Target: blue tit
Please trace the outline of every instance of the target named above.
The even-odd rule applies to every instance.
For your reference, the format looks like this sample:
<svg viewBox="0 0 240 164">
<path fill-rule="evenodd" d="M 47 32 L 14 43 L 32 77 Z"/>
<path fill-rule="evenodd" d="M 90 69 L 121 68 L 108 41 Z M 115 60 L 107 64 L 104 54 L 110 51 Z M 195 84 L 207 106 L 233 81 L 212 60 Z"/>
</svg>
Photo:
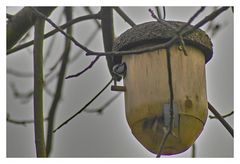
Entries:
<svg viewBox="0 0 240 164">
<path fill-rule="evenodd" d="M 120 63 L 122 64 L 118 64 L 114 65 L 112 70 L 113 74 L 117 76 L 117 78 L 125 78 L 127 71 L 127 67 L 126 63 Z"/>
</svg>

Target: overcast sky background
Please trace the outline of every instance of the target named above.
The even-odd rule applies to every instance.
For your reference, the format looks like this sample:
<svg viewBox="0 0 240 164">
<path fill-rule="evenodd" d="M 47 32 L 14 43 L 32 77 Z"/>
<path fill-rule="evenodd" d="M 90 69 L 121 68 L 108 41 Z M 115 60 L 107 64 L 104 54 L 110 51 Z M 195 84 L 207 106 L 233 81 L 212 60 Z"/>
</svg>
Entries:
<svg viewBox="0 0 240 164">
<path fill-rule="evenodd" d="M 125 117 L 124 100 L 123 93 L 101 115 L 89 113 L 83 113 L 74 119 L 56 133 L 54 137 L 53 150 L 51 154 L 52 157 L 156 157 L 146 149 L 133 137 Z M 227 10 L 214 21 L 219 23 L 224 27 L 212 38 L 213 46 L 213 58 L 206 64 L 207 94 L 208 100 L 220 113 L 225 114 L 233 111 L 233 15 L 231 10 Z M 64 121 L 77 111 L 97 93 L 111 79 L 104 56 L 88 72 L 77 78 L 65 81 L 62 98 L 57 111 L 55 127 Z M 216 120 L 208 120 L 202 133 L 196 141 L 196 157 L 233 157 L 233 139 L 224 127 Z M 34 140 L 33 125 L 21 126 L 7 123 L 7 157 L 35 157 L 35 147 Z M 8 83 L 14 82 L 17 88 L 23 92 L 27 92 L 33 88 L 33 80 L 30 78 L 17 78 L 11 75 L 7 75 L 7 111 L 14 120 L 33 119 L 32 101 L 26 104 L 22 104 L 20 99 L 15 99 Z M 32 72 L 32 47 L 7 56 L 7 68 L 16 69 L 23 72 Z M 167 7 L 166 10 L 167 15 L 166 20 L 188 21 L 192 14 L 197 11 L 200 7 Z M 154 7 L 121 7 L 137 25 L 138 24 L 153 20 L 147 9 Z M 93 32 L 95 31 L 96 27 L 93 21 L 87 21 L 74 25 L 73 35 L 79 42 L 84 43 Z M 45 72 L 49 69 L 62 52 L 64 38 L 61 34 L 57 34 L 55 43 L 53 47 L 51 56 L 45 67 Z M 92 61 L 93 57 L 85 57 L 83 54 L 80 58 L 67 67 L 67 75 L 76 73 L 83 69 Z M 125 22 L 114 12 L 114 23 L 116 37 L 131 27 Z M 99 107 L 116 94 L 108 88 L 89 108 L 95 108 Z M 100 30 L 93 41 L 88 47 L 93 50 L 98 51 L 103 51 L 102 35 Z M 52 99 L 45 93 L 45 112 L 47 113 L 51 104 Z M 194 24 L 203 18 L 213 10 L 213 7 L 207 9 L 192 23 Z M 82 8 L 74 7 L 74 17 L 87 14 Z M 56 22 L 63 8 L 58 8 L 53 13 L 50 18 Z M 185 152 L 171 157 L 191 157 L 191 148 Z M 7 7 L 7 12 L 13 14 L 21 8 Z M 72 46 L 71 56 L 78 52 L 79 48 Z M 48 87 L 53 91 L 55 91 L 56 80 Z M 233 127 L 233 116 L 226 119 Z M 51 39 L 47 39 L 45 43 L 45 52 Z M 46 30 L 53 29 L 46 22 Z M 95 6 L 94 12 L 98 12 L 100 8 Z M 64 17 L 61 24 L 65 22 Z M 201 28 L 206 29 L 207 25 Z"/>
</svg>

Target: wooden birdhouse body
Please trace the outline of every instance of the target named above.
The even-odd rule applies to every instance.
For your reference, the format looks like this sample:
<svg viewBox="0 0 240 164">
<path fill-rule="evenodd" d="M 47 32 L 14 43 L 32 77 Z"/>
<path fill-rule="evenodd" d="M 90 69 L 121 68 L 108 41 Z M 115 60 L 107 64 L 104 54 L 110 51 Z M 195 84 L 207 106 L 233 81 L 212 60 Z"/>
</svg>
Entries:
<svg viewBox="0 0 240 164">
<path fill-rule="evenodd" d="M 207 107 L 206 85 L 205 72 L 205 64 L 212 56 L 212 47 L 211 42 L 207 35 L 199 29 L 184 38 L 186 54 L 184 54 L 183 49 L 178 42 L 174 43 L 170 48 L 171 72 L 173 95 L 173 116 L 170 117 L 170 100 L 169 79 L 166 49 L 161 49 L 149 52 L 138 54 L 132 54 L 113 58 L 115 62 L 122 62 L 126 63 L 127 69 L 127 73 L 124 79 L 124 86 L 126 87 L 125 96 L 125 110 L 127 121 L 133 134 L 142 145 L 151 152 L 157 154 L 159 150 L 171 120 L 173 123 L 173 128 L 164 145 L 162 153 L 168 155 L 180 153 L 189 148 L 195 141 L 200 134 L 206 121 L 208 108 Z M 114 44 L 114 50 L 134 50 L 154 46 L 170 40 L 175 33 L 158 22 L 149 22 L 137 26 L 127 31 L 117 38 Z M 177 29 L 185 24 L 181 22 L 169 22 L 173 27 Z M 187 29 L 192 28 L 189 25 Z"/>
<path fill-rule="evenodd" d="M 127 75 L 124 79 L 124 85 L 126 86 L 125 99 L 126 116 L 128 123 L 137 139 L 151 152 L 156 153 L 159 151 L 159 146 L 164 134 L 162 130 L 164 122 L 164 105 L 169 104 L 169 93 L 166 51 L 167 50 L 163 49 L 137 55 L 130 55 L 122 57 L 122 61 L 126 63 L 127 67 Z M 179 115 L 178 124 L 174 129 L 173 135 L 169 136 L 168 141 L 165 145 L 163 154 L 174 154 L 182 152 L 191 146 L 202 130 L 206 120 L 207 114 L 207 103 L 205 77 L 205 58 L 201 51 L 191 46 L 186 46 L 188 56 L 185 56 L 183 52 L 177 44 L 171 48 L 172 74 L 174 101 L 175 107 Z M 158 125 L 153 125 L 156 120 Z"/>
</svg>

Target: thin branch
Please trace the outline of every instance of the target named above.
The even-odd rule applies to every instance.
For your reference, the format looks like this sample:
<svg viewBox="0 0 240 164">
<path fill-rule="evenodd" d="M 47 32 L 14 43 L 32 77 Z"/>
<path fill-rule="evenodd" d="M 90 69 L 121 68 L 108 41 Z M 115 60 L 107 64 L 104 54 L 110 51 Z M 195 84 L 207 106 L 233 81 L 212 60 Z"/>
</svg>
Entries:
<svg viewBox="0 0 240 164">
<path fill-rule="evenodd" d="M 29 99 L 31 98 L 33 94 L 33 90 L 32 90 L 28 92 L 22 93 L 24 92 L 19 92 L 17 88 L 18 87 L 16 87 L 14 82 L 10 82 L 10 87 L 12 91 L 15 98 L 23 99 L 24 100 L 23 103 L 24 103 L 28 102 L 26 100 L 31 100 Z"/>
<path fill-rule="evenodd" d="M 56 38 L 57 35 L 54 35 L 50 41 L 50 44 L 49 42 L 48 47 L 43 60 L 44 64 L 45 65 L 47 61 L 48 60 L 51 53 L 53 49 L 54 48 L 52 48 L 55 42 Z M 63 17 L 61 12 L 59 15 L 59 17 L 57 21 L 58 23 L 56 24 L 60 24 L 60 22 L 61 22 Z"/>
<path fill-rule="evenodd" d="M 157 154 L 156 158 L 160 158 L 165 144 L 167 139 L 171 132 L 169 127 L 168 129 L 165 127 L 163 127 L 163 136 L 160 144 L 159 147 L 160 148 Z"/>
<path fill-rule="evenodd" d="M 186 50 L 184 41 L 182 35 L 179 33 L 190 24 L 186 23 L 188 24 L 184 25 L 178 30 L 174 28 L 173 28 L 171 24 L 168 24 L 170 23 L 166 21 L 157 17 L 152 9 L 149 9 L 149 13 L 150 12 L 152 17 L 160 23 L 164 25 L 168 28 L 172 30 L 174 34 L 175 33 L 178 37 L 179 42 L 180 40 L 180 44 L 185 56 L 187 56 L 187 52 Z"/>
<path fill-rule="evenodd" d="M 66 79 L 68 79 L 80 76 L 82 74 L 88 70 L 88 69 L 92 68 L 93 65 L 97 62 L 100 57 L 101 56 L 96 56 L 94 60 L 83 70 L 80 72 L 73 75 L 70 75 L 65 78 Z"/>
<path fill-rule="evenodd" d="M 63 58 L 62 54 L 49 69 L 48 73 L 46 73 L 45 77 L 47 77 L 52 74 L 57 67 L 61 62 Z"/>
<path fill-rule="evenodd" d="M 86 47 L 81 44 L 71 35 L 70 35 L 63 31 L 63 29 L 55 24 L 52 20 L 47 17 L 42 13 L 40 12 L 35 8 L 31 7 L 32 10 L 40 17 L 46 21 L 55 28 L 66 37 L 70 39 L 74 44 L 82 49 L 87 52 L 91 53 L 92 51 L 90 50 Z"/>
<path fill-rule="evenodd" d="M 15 85 L 15 83 L 14 82 L 10 82 L 10 88 L 12 89 L 13 93 L 13 94 L 15 97 L 23 100 L 22 103 L 26 103 L 30 101 L 32 99 L 30 99 L 33 95 L 34 94 L 34 90 L 32 89 L 29 91 L 22 92 L 22 91 L 20 92 Z M 44 89 L 49 96 L 53 96 L 53 94 L 47 87 L 58 75 L 58 73 L 55 74 L 47 79 L 48 80 L 44 81 Z M 45 78 L 47 77 L 46 75 Z"/>
<path fill-rule="evenodd" d="M 120 51 L 104 52 L 93 52 L 95 51 L 87 52 L 86 55 L 88 56 L 92 56 L 90 55 L 97 56 L 113 56 L 117 55 L 117 56 L 121 55 L 138 54 L 143 53 L 160 49 L 164 49 L 172 45 L 178 38 L 177 34 L 168 41 L 162 44 L 157 45 L 145 48 L 141 48 L 136 50 Z M 183 36 L 187 35 L 191 33 L 198 28 L 199 28 L 205 24 L 209 21 L 217 17 L 218 16 L 227 9 L 229 8 L 227 7 L 222 7 L 215 11 L 210 14 L 203 19 L 198 23 L 191 28 L 190 29 L 181 31 L 180 30 L 177 32 L 182 34 L 182 36 Z"/>
<path fill-rule="evenodd" d="M 93 14 L 93 12 L 90 7 L 83 7 L 85 10 L 86 11 L 91 15 Z M 99 29 L 100 27 L 101 29 L 101 24 L 99 23 L 97 19 L 94 19 L 94 21 Z"/>
<path fill-rule="evenodd" d="M 171 59 L 171 57 L 170 48 L 167 48 L 166 51 L 167 61 L 168 77 L 168 82 L 170 98 L 170 122 L 168 127 L 163 127 L 164 133 L 164 135 L 162 141 L 160 145 L 160 148 L 158 153 L 156 157 L 159 158 L 161 156 L 163 149 L 168 137 L 171 133 L 173 128 L 174 118 L 173 106 L 174 96 L 173 90 L 172 77 Z"/>
<path fill-rule="evenodd" d="M 7 122 L 18 125 L 27 126 L 25 125 L 30 124 L 34 123 L 34 120 L 16 120 L 11 118 L 9 114 L 7 114 Z M 44 121 L 47 121 L 48 119 L 49 118 L 45 118 Z"/>
<path fill-rule="evenodd" d="M 69 38 L 75 45 L 80 47 L 81 48 L 85 51 L 86 51 L 86 56 L 94 55 L 95 56 L 108 56 L 121 55 L 138 54 L 146 52 L 153 51 L 159 49 L 164 49 L 172 45 L 178 38 L 178 36 L 177 35 L 173 36 L 170 40 L 162 44 L 157 45 L 146 48 L 136 49 L 138 50 L 120 51 L 102 52 L 95 52 L 90 50 L 76 41 L 73 37 L 68 35 L 60 28 L 54 23 L 49 19 L 42 14 L 37 11 L 35 12 L 37 12 L 47 21 L 54 27 L 61 32 L 64 36 Z M 178 34 L 180 34 L 183 36 L 184 36 L 192 32 L 196 29 L 200 27 L 209 21 L 215 18 L 227 9 L 230 7 L 222 7 L 215 11 L 210 14 L 197 24 L 191 28 L 187 30 L 183 31 L 184 29 L 182 31 L 180 30 L 179 29 Z"/>
<path fill-rule="evenodd" d="M 232 136 L 233 138 L 234 136 L 234 132 L 232 128 L 225 120 L 218 112 L 208 101 L 208 108 L 217 118 L 228 131 Z"/>
<path fill-rule="evenodd" d="M 60 26 L 58 26 L 62 29 L 64 29 L 70 26 L 79 22 L 84 21 L 91 19 L 99 19 L 100 15 L 100 13 L 96 13 L 98 14 L 89 15 L 81 16 L 74 19 Z M 30 46 L 33 45 L 33 41 L 34 40 L 30 41 L 21 45 L 19 45 L 11 49 L 7 50 L 7 54 L 10 54 L 25 48 Z M 60 31 L 57 29 L 55 29 L 49 32 L 44 35 L 44 39 L 45 39 L 53 35 L 58 32 Z"/>
<path fill-rule="evenodd" d="M 34 38 L 34 66 L 34 127 L 35 135 L 36 153 L 37 157 L 46 157 L 46 152 L 44 136 L 44 129 L 43 108 L 43 59 L 43 52 L 42 54 L 43 49 L 43 45 L 44 27 L 45 21 L 39 17 L 37 17 L 35 25 Z"/>
<path fill-rule="evenodd" d="M 112 49 L 114 38 L 114 33 L 113 16 L 113 11 L 111 7 L 101 7 L 101 15 L 102 31 L 104 47 L 105 52 L 109 52 L 113 50 Z M 114 65 L 114 60 L 112 56 L 106 56 L 107 64 L 111 74 L 113 77 L 113 74 L 111 70 Z"/>
<path fill-rule="evenodd" d="M 164 25 L 172 30 L 174 30 L 172 31 L 176 33 L 177 31 L 178 30 L 174 28 L 169 22 L 162 19 L 159 19 L 155 14 L 154 12 L 151 8 L 148 10 L 151 14 L 152 18 L 153 18 L 158 22 Z"/>
<path fill-rule="evenodd" d="M 79 114 L 85 110 L 99 95 L 112 83 L 113 79 L 111 79 L 104 87 L 104 88 L 100 91 L 86 104 L 77 112 L 68 119 L 61 124 L 54 130 L 53 131 L 54 133 L 63 126 L 65 125 Z"/>
<path fill-rule="evenodd" d="M 161 18 L 165 20 L 166 18 L 166 7 L 165 6 L 161 7 L 163 8 L 163 18 Z"/>
<path fill-rule="evenodd" d="M 214 19 L 223 12 L 229 8 L 230 7 L 222 7 L 218 9 L 210 14 L 200 21 L 190 30 L 184 32 L 184 35 L 187 35 L 193 32 L 194 30 L 199 28 L 208 22 Z"/>
<path fill-rule="evenodd" d="M 162 19 L 160 8 L 156 6 L 155 9 L 157 13 L 158 19 Z"/>
<path fill-rule="evenodd" d="M 71 41 L 67 38 L 65 38 L 65 46 L 64 51 L 62 55 L 63 59 L 62 60 L 62 64 L 60 69 L 59 76 L 56 88 L 55 95 L 50 108 L 48 115 L 48 127 L 47 134 L 46 149 L 47 155 L 48 157 L 50 153 L 52 148 L 52 144 L 53 138 L 52 134 L 53 126 L 55 118 L 55 115 L 59 101 L 61 98 L 62 90 L 64 83 L 64 78 L 68 62 L 71 46 Z M 71 20 L 72 18 L 72 8 L 70 7 L 65 7 L 64 11 L 66 16 L 67 21 Z M 70 36 L 72 33 L 72 26 L 69 26 L 67 29 L 67 32 Z"/>
<path fill-rule="evenodd" d="M 173 38 L 168 41 L 162 44 L 157 45 L 146 48 L 142 48 L 137 50 L 121 51 L 101 52 L 95 52 L 90 50 L 75 40 L 72 36 L 68 36 L 65 32 L 54 23 L 42 14 L 37 11 L 35 12 L 37 12 L 47 21 L 54 27 L 59 31 L 65 36 L 69 38 L 76 46 L 78 46 L 88 53 L 86 53 L 86 56 L 94 55 L 95 56 L 107 56 L 122 55 L 137 54 L 152 51 L 159 49 L 163 49 L 172 45 L 178 38 L 178 36 L 174 36 Z M 184 36 L 189 34 L 191 33 L 198 28 L 199 28 L 205 24 L 209 21 L 215 18 L 221 14 L 223 12 L 229 8 L 230 7 L 222 7 L 217 10 L 213 12 L 207 16 L 202 20 L 190 29 L 183 31 L 179 30 L 178 33 L 180 33 Z"/>
<path fill-rule="evenodd" d="M 162 141 L 160 145 L 160 149 L 157 155 L 157 157 L 160 157 L 162 153 L 163 149 L 167 139 L 171 132 L 173 127 L 173 102 L 174 96 L 173 92 L 172 79 L 171 62 L 171 57 L 170 50 L 168 47 L 166 51 L 167 53 L 167 60 L 168 76 L 168 81 L 170 97 L 170 124 L 168 128 L 169 129 L 163 129 L 164 131 L 164 135 Z"/>
<path fill-rule="evenodd" d="M 234 111 L 231 111 L 230 113 L 223 115 L 221 115 L 221 117 L 226 118 L 233 115 Z M 215 116 L 209 115 L 209 118 L 212 119 L 217 119 L 217 117 Z"/>
<path fill-rule="evenodd" d="M 205 7 L 200 7 L 199 11 L 198 9 L 197 11 L 188 21 L 185 25 L 180 28 L 179 31 L 183 31 L 184 27 L 185 28 L 192 23 L 197 16 L 202 12 L 204 11 Z M 195 24 L 195 26 L 196 26 L 196 25 Z M 195 29 L 196 29 L 196 28 L 195 27 Z"/>
<path fill-rule="evenodd" d="M 129 16 L 119 7 L 113 7 L 113 8 L 126 22 L 132 27 L 133 27 L 137 25 L 131 20 L 133 19 L 129 18 Z"/>
<path fill-rule="evenodd" d="M 20 72 L 20 71 L 9 68 L 7 68 L 7 74 L 9 74 L 17 77 L 24 78 L 29 78 L 33 77 L 33 73 L 24 72 Z"/>
<path fill-rule="evenodd" d="M 36 20 L 36 15 L 33 14 L 31 9 L 29 7 L 25 7 L 18 12 L 18 13 L 11 17 L 11 19 L 7 21 L 7 43 L 7 49 L 9 49 L 13 47 L 22 37 L 25 33 L 29 31 L 29 30 L 34 24 Z M 49 16 L 51 13 L 55 8 L 56 7 L 37 7 L 38 10 L 42 12 L 47 16 Z"/>
<path fill-rule="evenodd" d="M 196 143 L 193 143 L 192 148 L 192 150 L 191 157 L 194 158 L 196 157 Z"/>
<path fill-rule="evenodd" d="M 181 26 L 178 30 L 174 28 L 166 21 L 162 19 L 160 19 L 154 14 L 153 10 L 149 9 L 149 13 L 150 12 L 152 17 L 158 21 L 158 22 L 163 24 L 167 27 L 173 30 L 174 34 L 175 32 L 178 37 L 178 41 L 179 39 L 184 55 L 187 56 L 188 56 L 187 53 L 185 46 L 185 45 L 182 34 L 181 34 L 184 29 L 191 24 L 194 20 L 200 13 L 204 11 L 205 7 L 201 7 L 199 10 L 198 9 L 196 13 L 194 13 L 194 14 L 188 21 L 185 25 Z"/>
<path fill-rule="evenodd" d="M 88 46 L 97 35 L 98 31 L 99 33 L 100 28 L 97 28 L 90 36 L 84 44 L 84 45 Z M 76 61 L 79 56 L 81 56 L 84 51 L 81 49 L 79 49 L 79 51 L 75 53 L 71 59 L 69 59 L 69 61 L 70 63 Z"/>
<path fill-rule="evenodd" d="M 110 99 L 104 104 L 100 107 L 96 109 L 86 109 L 85 112 L 88 113 L 95 113 L 102 114 L 105 109 L 113 102 L 114 102 L 115 99 L 118 98 L 121 93 L 116 94 L 115 96 Z"/>
</svg>

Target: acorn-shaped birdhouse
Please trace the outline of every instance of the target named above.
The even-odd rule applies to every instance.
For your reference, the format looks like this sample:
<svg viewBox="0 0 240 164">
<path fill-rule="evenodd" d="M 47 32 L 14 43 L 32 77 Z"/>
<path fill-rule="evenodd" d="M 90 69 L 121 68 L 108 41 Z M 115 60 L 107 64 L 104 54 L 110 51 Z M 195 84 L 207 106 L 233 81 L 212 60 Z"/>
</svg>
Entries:
<svg viewBox="0 0 240 164">
<path fill-rule="evenodd" d="M 205 64 L 212 58 L 212 44 L 209 38 L 204 31 L 197 29 L 187 35 L 183 35 L 182 42 L 178 38 L 168 49 L 171 64 L 170 67 L 167 58 L 167 49 L 163 48 L 150 51 L 148 50 L 143 53 L 131 54 L 120 56 L 115 56 L 112 61 L 114 65 L 126 70 L 123 80 L 124 88 L 125 106 L 126 118 L 133 134 L 142 145 L 152 153 L 158 154 L 163 145 L 161 154 L 170 155 L 180 153 L 188 149 L 195 141 L 202 131 L 207 118 L 208 108 L 206 89 Z M 119 36 L 114 42 L 113 51 L 124 51 L 145 49 L 151 47 L 165 43 L 170 40 L 176 35 L 176 31 L 182 27 L 186 23 L 173 21 L 168 21 L 168 26 L 157 22 L 149 22 L 138 25 L 128 30 Z M 166 134 L 170 127 L 171 122 L 171 131 L 166 138 Z M 192 28 L 190 24 L 183 30 L 188 30 Z M 117 68 L 109 68 L 112 73 L 112 71 Z M 169 82 L 169 75 L 171 78 Z"/>
</svg>

